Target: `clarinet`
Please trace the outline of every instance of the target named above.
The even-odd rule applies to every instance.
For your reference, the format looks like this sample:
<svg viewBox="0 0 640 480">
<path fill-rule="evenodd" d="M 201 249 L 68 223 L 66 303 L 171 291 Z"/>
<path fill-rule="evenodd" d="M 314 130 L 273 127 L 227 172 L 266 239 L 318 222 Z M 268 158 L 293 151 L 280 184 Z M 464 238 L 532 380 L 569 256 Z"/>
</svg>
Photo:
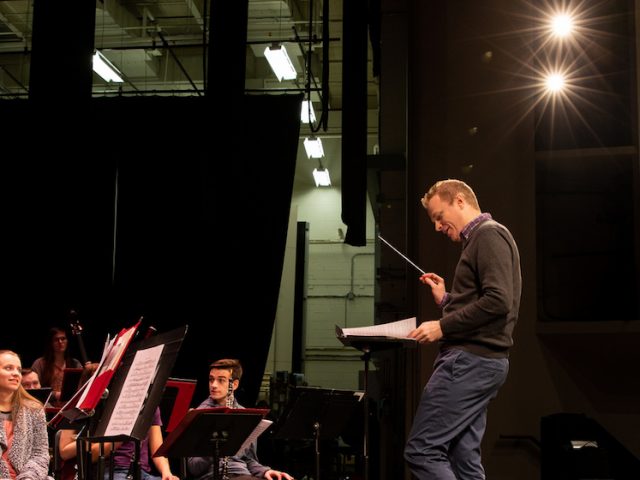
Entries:
<svg viewBox="0 0 640 480">
<path fill-rule="evenodd" d="M 233 378 L 230 377 L 226 401 L 226 407 L 230 408 L 234 408 L 234 399 L 233 382 Z"/>
<path fill-rule="evenodd" d="M 233 380 L 231 376 L 229 379 L 228 390 L 226 400 L 226 408 L 234 408 Z M 229 480 L 228 473 L 228 463 L 229 457 L 225 456 L 223 459 L 221 479 L 225 480 Z"/>
</svg>

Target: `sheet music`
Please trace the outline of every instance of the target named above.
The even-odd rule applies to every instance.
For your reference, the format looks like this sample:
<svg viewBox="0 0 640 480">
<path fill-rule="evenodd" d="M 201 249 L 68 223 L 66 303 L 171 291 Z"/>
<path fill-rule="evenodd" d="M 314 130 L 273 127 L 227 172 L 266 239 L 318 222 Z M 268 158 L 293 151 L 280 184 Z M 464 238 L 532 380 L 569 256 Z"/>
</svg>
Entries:
<svg viewBox="0 0 640 480">
<path fill-rule="evenodd" d="M 105 436 L 130 435 L 132 431 L 148 392 L 149 387 L 154 378 L 164 345 L 163 344 L 136 352 L 118 399 L 112 413 L 105 431 Z"/>
<path fill-rule="evenodd" d="M 396 338 L 406 338 L 410 332 L 416 328 L 416 317 L 410 318 L 388 323 L 372 326 L 363 327 L 343 328 L 338 327 L 342 337 L 351 336 L 380 336 Z"/>
<path fill-rule="evenodd" d="M 252 442 L 256 441 L 259 436 L 268 428 L 274 423 L 270 420 L 262 419 L 258 425 L 254 429 L 249 436 L 248 436 L 235 454 L 235 456 L 239 456 L 242 452 L 250 446 Z"/>
</svg>

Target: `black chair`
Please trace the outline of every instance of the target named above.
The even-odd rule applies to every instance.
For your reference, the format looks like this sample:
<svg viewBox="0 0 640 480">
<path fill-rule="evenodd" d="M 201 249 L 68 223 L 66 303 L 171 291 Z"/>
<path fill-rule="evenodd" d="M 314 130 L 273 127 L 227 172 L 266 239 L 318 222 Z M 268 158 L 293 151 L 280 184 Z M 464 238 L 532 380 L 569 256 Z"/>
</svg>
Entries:
<svg viewBox="0 0 640 480">
<path fill-rule="evenodd" d="M 60 455 L 59 446 L 62 430 L 57 430 L 54 437 L 54 443 L 52 455 L 53 461 L 53 469 L 52 473 L 55 480 L 62 480 L 62 470 L 64 463 Z"/>
<path fill-rule="evenodd" d="M 52 473 L 54 480 L 74 480 L 77 476 L 76 461 L 72 459 L 65 461 L 60 455 L 60 437 L 63 430 L 59 428 L 56 432 L 54 437 L 52 457 L 53 462 Z"/>
</svg>

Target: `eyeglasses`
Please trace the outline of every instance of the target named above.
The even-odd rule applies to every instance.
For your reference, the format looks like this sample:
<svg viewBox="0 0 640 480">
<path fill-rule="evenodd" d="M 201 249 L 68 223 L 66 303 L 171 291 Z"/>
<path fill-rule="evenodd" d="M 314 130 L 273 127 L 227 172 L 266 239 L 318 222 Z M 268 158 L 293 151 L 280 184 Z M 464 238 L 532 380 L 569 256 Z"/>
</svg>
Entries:
<svg viewBox="0 0 640 480">
<path fill-rule="evenodd" d="M 56 337 L 52 339 L 54 340 L 52 341 L 57 342 L 66 342 L 69 340 L 65 337 Z"/>
</svg>

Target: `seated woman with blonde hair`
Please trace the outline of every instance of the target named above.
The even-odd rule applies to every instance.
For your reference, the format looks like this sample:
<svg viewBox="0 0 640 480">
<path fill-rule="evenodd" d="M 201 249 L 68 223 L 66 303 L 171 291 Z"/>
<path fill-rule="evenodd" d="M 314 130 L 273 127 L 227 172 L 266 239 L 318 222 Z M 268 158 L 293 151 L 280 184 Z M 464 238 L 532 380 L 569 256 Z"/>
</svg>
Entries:
<svg viewBox="0 0 640 480">
<path fill-rule="evenodd" d="M 15 352 L 8 350 L 0 350 L 0 479 L 16 479 L 43 480 L 48 477 L 50 459 L 47 428 L 44 407 L 39 401 L 27 393 L 21 384 L 22 374 L 22 367 L 20 357 Z"/>
</svg>

